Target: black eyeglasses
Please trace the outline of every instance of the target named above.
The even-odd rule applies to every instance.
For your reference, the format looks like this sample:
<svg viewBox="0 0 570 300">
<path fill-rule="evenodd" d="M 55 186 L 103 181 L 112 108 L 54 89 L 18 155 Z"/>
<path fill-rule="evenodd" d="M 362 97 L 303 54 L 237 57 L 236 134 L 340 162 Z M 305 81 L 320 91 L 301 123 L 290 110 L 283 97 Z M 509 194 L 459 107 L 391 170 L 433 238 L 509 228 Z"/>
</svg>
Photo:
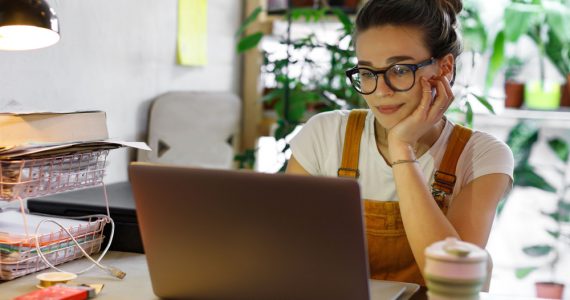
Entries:
<svg viewBox="0 0 570 300">
<path fill-rule="evenodd" d="M 358 93 L 366 95 L 372 94 L 377 89 L 378 75 L 381 74 L 387 86 L 394 91 L 403 92 L 410 90 L 414 86 L 416 77 L 415 74 L 418 69 L 432 64 L 436 61 L 433 57 L 417 64 L 395 64 L 383 70 L 374 70 L 362 67 L 355 67 L 346 71 L 346 74 L 352 85 Z"/>
</svg>

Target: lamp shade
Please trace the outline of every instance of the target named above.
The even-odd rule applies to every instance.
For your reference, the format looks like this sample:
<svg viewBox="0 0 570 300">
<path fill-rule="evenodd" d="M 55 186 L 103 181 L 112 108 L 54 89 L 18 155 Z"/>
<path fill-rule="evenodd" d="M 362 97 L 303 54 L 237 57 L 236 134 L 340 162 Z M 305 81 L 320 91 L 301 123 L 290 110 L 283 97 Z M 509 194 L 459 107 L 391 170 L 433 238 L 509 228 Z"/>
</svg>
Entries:
<svg viewBox="0 0 570 300">
<path fill-rule="evenodd" d="M 60 40 L 58 19 L 55 13 L 44 0 L 0 0 L 0 50 L 25 50 L 36 49 L 51 46 Z"/>
</svg>

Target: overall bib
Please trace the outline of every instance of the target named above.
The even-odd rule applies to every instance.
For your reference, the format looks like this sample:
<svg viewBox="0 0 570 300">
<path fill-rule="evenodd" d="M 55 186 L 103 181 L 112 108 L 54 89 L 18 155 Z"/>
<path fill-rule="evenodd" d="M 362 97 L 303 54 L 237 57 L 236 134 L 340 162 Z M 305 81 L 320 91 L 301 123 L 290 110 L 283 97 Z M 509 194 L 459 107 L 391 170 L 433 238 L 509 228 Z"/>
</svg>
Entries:
<svg viewBox="0 0 570 300">
<path fill-rule="evenodd" d="M 426 285 L 409 245 L 400 214 L 398 201 L 380 201 L 363 199 L 368 251 L 370 275 L 372 279 L 387 280 L 416 283 L 422 285 Z M 445 215 L 449 204 L 449 198 L 452 194 L 455 182 L 455 170 L 458 159 L 472 133 L 470 129 L 455 124 L 439 169 L 435 172 L 432 187 L 432 196 Z M 358 168 L 361 135 L 363 131 L 368 110 L 359 109 L 351 111 L 346 129 L 341 166 L 338 170 L 338 177 L 347 177 L 358 178 L 360 174 Z"/>
</svg>

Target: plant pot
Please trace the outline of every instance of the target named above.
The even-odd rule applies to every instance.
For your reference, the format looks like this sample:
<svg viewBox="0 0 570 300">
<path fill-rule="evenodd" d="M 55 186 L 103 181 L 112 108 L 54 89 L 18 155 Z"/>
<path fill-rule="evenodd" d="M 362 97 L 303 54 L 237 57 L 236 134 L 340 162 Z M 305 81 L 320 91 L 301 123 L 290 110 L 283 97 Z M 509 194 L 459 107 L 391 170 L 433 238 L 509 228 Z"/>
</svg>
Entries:
<svg viewBox="0 0 570 300">
<path fill-rule="evenodd" d="M 316 7 L 318 4 L 319 3 L 313 0 L 291 0 L 291 5 L 293 8 L 296 7 Z"/>
<path fill-rule="evenodd" d="M 560 84 L 549 82 L 541 82 L 536 81 L 525 84 L 525 88 L 524 101 L 526 107 L 530 109 L 551 110 L 559 109 L 560 105 Z"/>
<path fill-rule="evenodd" d="M 564 291 L 564 284 L 553 282 L 536 282 L 535 284 L 536 292 L 536 296 L 540 298 L 551 299 L 562 299 L 562 298 Z"/>
<path fill-rule="evenodd" d="M 567 74 L 566 78 L 566 82 L 565 84 L 561 86 L 561 97 L 560 106 L 563 107 L 570 107 L 570 74 Z"/>
<path fill-rule="evenodd" d="M 524 84 L 510 81 L 505 81 L 505 107 L 512 108 L 519 108 L 522 106 L 524 99 Z"/>
</svg>

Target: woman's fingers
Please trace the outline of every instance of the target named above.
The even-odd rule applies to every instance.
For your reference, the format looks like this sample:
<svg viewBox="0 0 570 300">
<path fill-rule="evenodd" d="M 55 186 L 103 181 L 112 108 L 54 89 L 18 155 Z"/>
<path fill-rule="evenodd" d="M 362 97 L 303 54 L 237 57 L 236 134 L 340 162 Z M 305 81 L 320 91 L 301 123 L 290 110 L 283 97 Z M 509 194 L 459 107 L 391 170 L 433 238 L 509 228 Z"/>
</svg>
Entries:
<svg viewBox="0 0 570 300">
<path fill-rule="evenodd" d="M 449 83 L 445 77 L 437 77 L 430 79 L 430 83 L 436 86 L 436 96 L 433 102 L 431 111 L 430 112 L 430 116 L 439 119 L 447 109 L 451 103 L 453 96 Z"/>
<path fill-rule="evenodd" d="M 432 90 L 431 86 L 427 79 L 425 77 L 421 77 L 420 80 L 422 91 L 422 97 L 420 101 L 419 107 L 415 110 L 420 112 L 422 116 L 426 116 L 429 112 L 433 101 Z"/>
</svg>

